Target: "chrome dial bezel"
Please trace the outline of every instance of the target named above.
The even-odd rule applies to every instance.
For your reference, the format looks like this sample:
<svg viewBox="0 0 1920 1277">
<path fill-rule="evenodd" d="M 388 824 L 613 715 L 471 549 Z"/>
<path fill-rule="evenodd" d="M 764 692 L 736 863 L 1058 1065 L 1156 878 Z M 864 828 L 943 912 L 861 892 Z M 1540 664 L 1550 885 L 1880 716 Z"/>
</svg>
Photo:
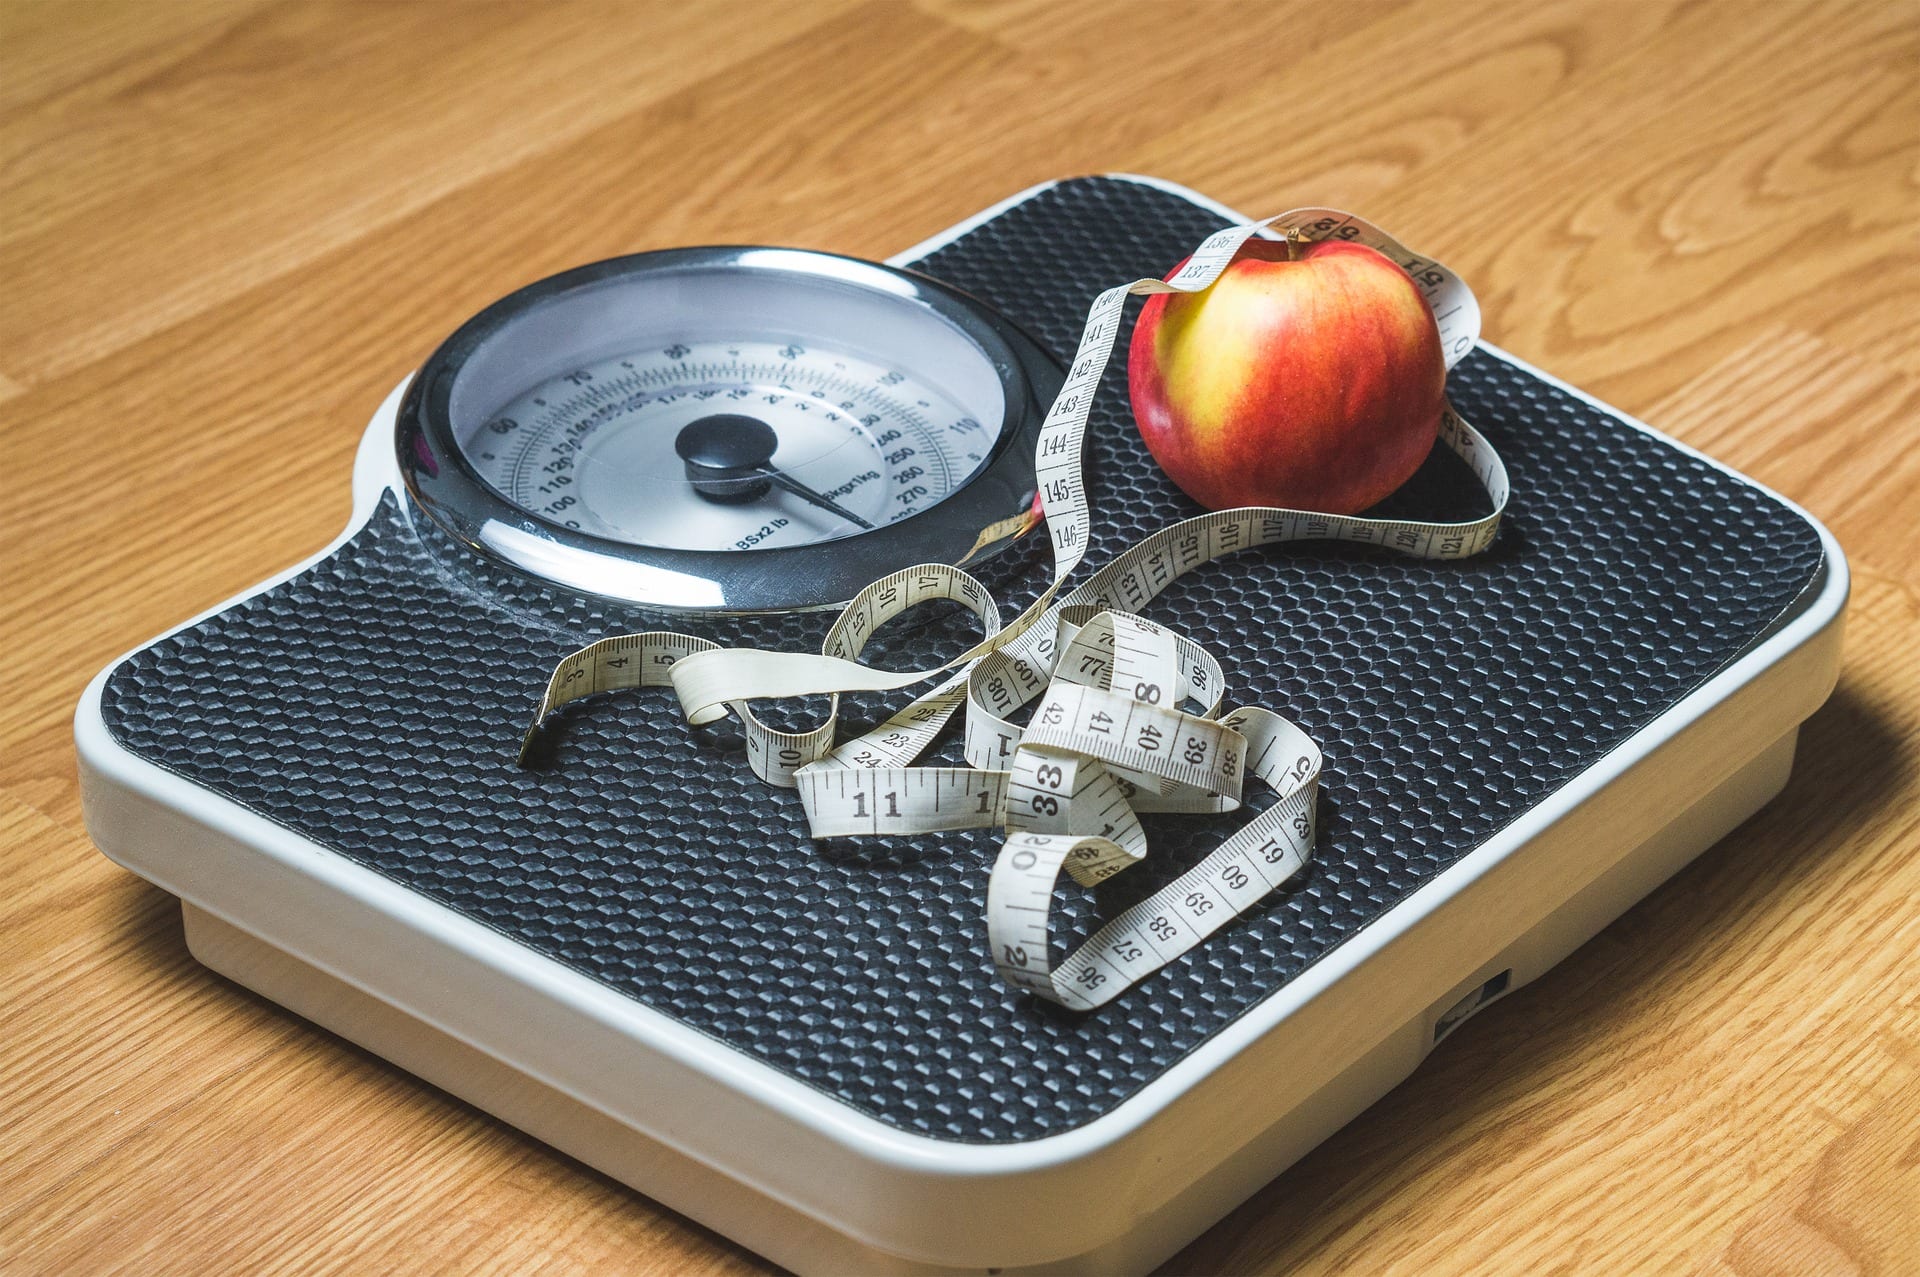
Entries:
<svg viewBox="0 0 1920 1277">
<path fill-rule="evenodd" d="M 455 539 L 499 563 L 566 589 L 665 611 L 724 613 L 785 612 L 837 606 L 883 575 L 921 562 L 971 563 L 1004 549 L 1012 535 L 982 541 L 984 531 L 1031 510 L 1036 492 L 1033 454 L 1039 426 L 1063 376 L 1060 367 L 1035 341 L 979 300 L 915 272 L 833 254 L 742 245 L 661 250 L 593 263 L 530 284 L 487 307 L 444 341 L 416 375 L 398 411 L 395 442 L 401 475 L 417 507 Z M 455 398 L 476 354 L 530 320 L 594 291 L 644 283 L 658 295 L 693 294 L 685 304 L 697 308 L 698 281 L 716 271 L 742 274 L 748 286 L 857 290 L 885 304 L 928 311 L 962 334 L 989 362 L 1004 400 L 1004 422 L 987 461 L 963 487 L 919 513 L 862 533 L 813 544 L 769 548 L 694 550 L 637 545 L 568 528 L 508 500 L 481 476 L 458 439 Z"/>
</svg>

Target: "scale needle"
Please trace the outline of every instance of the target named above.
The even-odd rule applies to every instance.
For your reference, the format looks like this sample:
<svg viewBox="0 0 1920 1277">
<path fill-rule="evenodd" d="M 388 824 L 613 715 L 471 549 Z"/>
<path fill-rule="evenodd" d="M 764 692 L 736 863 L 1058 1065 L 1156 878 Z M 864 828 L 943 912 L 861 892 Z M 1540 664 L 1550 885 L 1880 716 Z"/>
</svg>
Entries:
<svg viewBox="0 0 1920 1277">
<path fill-rule="evenodd" d="M 786 474 L 770 467 L 761 467 L 757 472 L 797 496 L 821 508 L 833 513 L 864 530 L 873 530 L 875 525 L 846 509 L 827 497 Z"/>
</svg>

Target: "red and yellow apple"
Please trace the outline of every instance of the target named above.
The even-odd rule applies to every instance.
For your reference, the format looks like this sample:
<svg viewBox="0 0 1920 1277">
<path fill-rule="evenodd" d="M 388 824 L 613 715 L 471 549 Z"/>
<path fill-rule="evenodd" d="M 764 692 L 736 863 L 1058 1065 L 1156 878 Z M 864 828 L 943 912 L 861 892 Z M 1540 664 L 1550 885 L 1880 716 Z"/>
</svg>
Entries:
<svg viewBox="0 0 1920 1277">
<path fill-rule="evenodd" d="M 1134 328 L 1129 355 L 1129 389 L 1138 427 L 1155 460 L 1184 492 L 1205 507 L 1274 506 L 1352 514 L 1381 501 L 1414 474 L 1434 444 L 1443 407 L 1445 367 L 1434 313 L 1407 273 L 1381 253 L 1362 245 L 1333 240 L 1305 243 L 1251 239 L 1211 288 L 1199 293 L 1150 296 Z"/>
</svg>

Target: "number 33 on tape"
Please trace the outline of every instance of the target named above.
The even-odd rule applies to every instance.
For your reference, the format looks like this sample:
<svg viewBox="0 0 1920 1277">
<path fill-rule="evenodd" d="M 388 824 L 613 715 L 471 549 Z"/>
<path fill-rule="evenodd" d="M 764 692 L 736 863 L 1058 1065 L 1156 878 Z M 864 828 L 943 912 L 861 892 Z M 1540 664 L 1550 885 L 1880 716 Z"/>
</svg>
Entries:
<svg viewBox="0 0 1920 1277">
<path fill-rule="evenodd" d="M 992 596 L 969 574 L 946 564 L 921 565 L 890 574 L 859 592 L 829 630 L 819 654 L 723 648 L 693 637 L 655 632 L 603 639 L 564 658 L 552 676 L 526 742 L 559 707 L 602 690 L 672 685 L 690 722 L 738 717 L 754 772 L 770 784 L 797 789 L 815 838 L 1004 827 L 1008 835 L 987 882 L 987 927 L 994 967 L 1007 982 L 1071 1009 L 1093 1009 L 1192 948 L 1300 871 L 1311 856 L 1321 751 L 1299 727 L 1261 707 L 1220 712 L 1224 682 L 1218 661 L 1199 643 L 1135 614 L 1181 576 L 1216 560 L 1262 546 L 1310 540 L 1349 540 L 1428 560 L 1469 558 L 1492 545 L 1510 492 L 1505 468 L 1490 443 L 1447 404 L 1439 439 L 1470 467 L 1491 500 L 1490 514 L 1461 522 L 1382 520 L 1261 506 L 1181 519 L 1122 551 L 1067 594 L 1060 591 L 1084 557 L 1092 519 L 1080 465 L 1090 408 L 1117 337 L 1126 296 L 1207 289 L 1250 236 L 1273 227 L 1304 240 L 1335 238 L 1372 245 L 1408 270 L 1436 313 L 1449 368 L 1478 340 L 1479 306 L 1463 282 L 1440 264 L 1412 253 L 1364 220 L 1329 209 L 1304 209 L 1210 235 L 1173 280 L 1142 279 L 1103 291 L 1094 301 L 1068 376 L 1042 426 L 1036 449 L 1037 480 L 1055 557 L 1051 585 L 1004 627 Z M 1104 924 L 1056 965 L 1049 919 L 1060 872 L 1088 888 L 1141 860 L 1148 847 L 1136 813 L 1234 811 L 1248 777 L 1272 788 L 1278 799 L 1182 876 Z M 858 663 L 867 640 L 889 620 L 933 599 L 954 601 L 980 619 L 985 637 L 942 667 L 899 674 Z M 839 692 L 894 690 L 929 681 L 935 685 L 867 734 L 835 744 Z M 824 722 L 800 733 L 772 730 L 751 711 L 753 700 L 823 694 L 834 697 Z M 963 707 L 966 768 L 910 765 Z M 1024 729 L 1007 720 L 1030 704 L 1035 710 Z"/>
</svg>

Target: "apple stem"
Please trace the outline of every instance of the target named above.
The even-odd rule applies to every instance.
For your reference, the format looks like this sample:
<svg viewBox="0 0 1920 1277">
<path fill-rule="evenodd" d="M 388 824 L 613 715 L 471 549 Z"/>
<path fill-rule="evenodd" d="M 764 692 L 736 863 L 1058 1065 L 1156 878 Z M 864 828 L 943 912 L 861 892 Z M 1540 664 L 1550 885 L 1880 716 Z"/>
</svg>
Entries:
<svg viewBox="0 0 1920 1277">
<path fill-rule="evenodd" d="M 1306 236 L 1296 228 L 1289 228 L 1284 237 L 1284 241 L 1288 262 L 1299 261 L 1301 257 L 1301 247 L 1309 242 Z"/>
</svg>

